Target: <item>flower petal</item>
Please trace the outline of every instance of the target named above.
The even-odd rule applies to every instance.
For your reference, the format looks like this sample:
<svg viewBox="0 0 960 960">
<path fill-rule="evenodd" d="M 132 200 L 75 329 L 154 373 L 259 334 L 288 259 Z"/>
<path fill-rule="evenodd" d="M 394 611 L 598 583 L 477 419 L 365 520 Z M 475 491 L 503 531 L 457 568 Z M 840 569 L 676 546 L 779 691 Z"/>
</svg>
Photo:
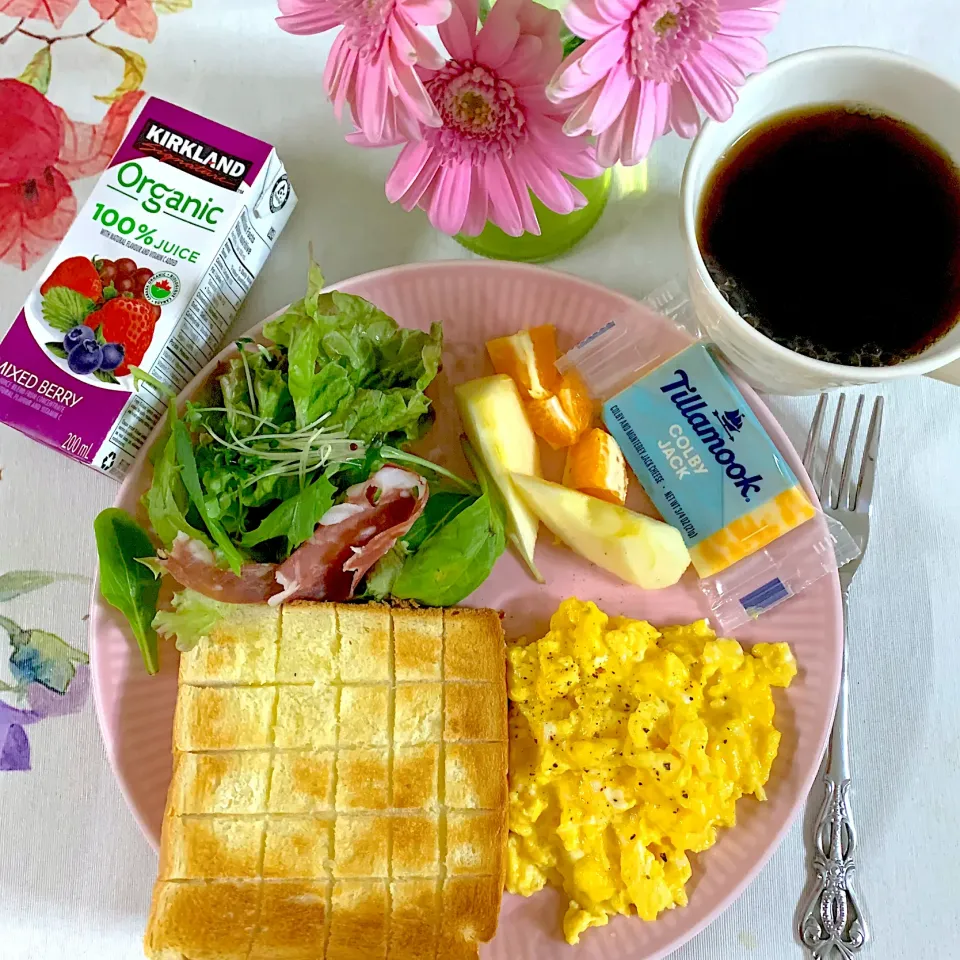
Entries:
<svg viewBox="0 0 960 960">
<path fill-rule="evenodd" d="M 340 16 L 326 4 L 322 4 L 308 11 L 277 17 L 276 22 L 278 26 L 286 32 L 296 35 L 309 35 L 321 33 L 331 29 L 342 23 Z"/>
<path fill-rule="evenodd" d="M 515 87 L 521 87 L 528 83 L 535 82 L 542 90 L 543 84 L 543 76 L 545 72 L 552 72 L 552 68 L 544 69 L 540 59 L 543 49 L 543 44 L 540 38 L 532 35 L 521 35 L 510 55 L 500 69 L 499 73 Z"/>
<path fill-rule="evenodd" d="M 768 61 L 768 55 L 766 49 L 761 41 L 754 37 L 733 37 L 725 35 L 722 30 L 710 40 L 712 46 L 722 51 L 732 60 L 740 65 L 743 70 L 748 73 L 759 72 L 766 68 Z"/>
<path fill-rule="evenodd" d="M 475 43 L 476 60 L 493 70 L 498 70 L 506 61 L 515 47 L 520 35 L 520 27 L 517 18 L 518 0 L 498 0 L 493 6 L 483 26 L 480 30 Z"/>
<path fill-rule="evenodd" d="M 442 122 L 438 112 L 423 83 L 415 70 L 398 70 L 394 75 L 397 91 L 393 106 L 398 118 L 398 126 L 403 124 L 403 114 L 409 119 L 411 126 L 418 122 L 433 127 L 439 127 Z"/>
<path fill-rule="evenodd" d="M 563 103 L 584 93 L 602 78 L 587 75 L 580 66 L 580 62 L 587 51 L 587 44 L 583 44 L 567 57 L 562 62 L 548 83 L 546 90 L 547 97 L 554 103 Z"/>
<path fill-rule="evenodd" d="M 746 75 L 742 68 L 724 52 L 712 44 L 705 44 L 699 52 L 698 57 L 701 63 L 713 70 L 713 72 L 733 86 L 741 86 L 746 79 Z"/>
<path fill-rule="evenodd" d="M 595 0 L 595 5 L 600 16 L 608 20 L 612 23 L 626 20 L 630 18 L 640 4 L 637 0 Z"/>
<path fill-rule="evenodd" d="M 719 121 L 725 121 L 731 116 L 736 100 L 736 95 L 725 81 L 699 62 L 690 60 L 680 66 L 680 73 L 694 97 L 700 104 L 708 115 Z"/>
<path fill-rule="evenodd" d="M 641 82 L 633 87 L 627 100 L 622 114 L 624 118 L 623 129 L 620 142 L 619 161 L 625 165 L 634 165 L 637 161 L 633 156 L 633 144 L 640 122 L 640 113 L 643 88 L 645 84 Z"/>
<path fill-rule="evenodd" d="M 562 19 L 572 33 L 587 40 L 594 38 L 608 31 L 612 26 L 625 20 L 627 16 L 616 16 L 614 9 L 605 4 L 602 10 L 598 4 L 582 0 L 570 0 L 562 12 Z"/>
<path fill-rule="evenodd" d="M 488 217 L 507 234 L 514 237 L 522 236 L 523 230 L 522 218 L 516 199 L 499 154 L 489 153 L 480 172 L 483 179 L 488 197 Z"/>
<path fill-rule="evenodd" d="M 468 236 L 478 236 L 483 230 L 487 222 L 488 199 L 484 190 L 479 184 L 475 183 L 470 195 L 467 214 L 460 232 Z M 479 173 L 479 169 L 475 173 L 475 182 Z"/>
<path fill-rule="evenodd" d="M 696 135 L 700 127 L 700 116 L 696 103 L 690 90 L 682 79 L 669 86 L 669 118 L 670 126 L 679 136 L 689 139 Z"/>
<path fill-rule="evenodd" d="M 608 74 L 603 86 L 601 95 L 598 101 L 592 118 L 591 129 L 593 133 L 597 134 L 608 128 L 614 121 L 626 102 L 632 88 L 636 82 L 629 72 L 625 63 L 620 61 Z"/>
<path fill-rule="evenodd" d="M 469 162 L 451 164 L 441 167 L 427 211 L 430 220 L 434 227 L 443 233 L 452 236 L 460 232 L 467 213 L 472 186 L 473 168 Z"/>
<path fill-rule="evenodd" d="M 472 18 L 468 20 L 464 9 L 468 7 L 467 0 L 454 0 L 453 7 L 449 18 L 439 25 L 438 30 L 442 43 L 451 57 L 458 60 L 472 59 L 476 32 L 476 17 L 475 6 Z"/>
<path fill-rule="evenodd" d="M 415 23 L 422 26 L 435 26 L 445 21 L 451 15 L 452 9 L 451 0 L 400 0 L 398 7 Z"/>
<path fill-rule="evenodd" d="M 729 36 L 759 36 L 770 32 L 776 25 L 779 15 L 779 10 L 774 6 L 761 9 L 741 9 L 724 11 L 720 17 L 720 29 Z"/>
<path fill-rule="evenodd" d="M 419 205 L 425 209 L 429 204 L 429 200 L 435 187 L 437 176 L 442 168 L 439 156 L 436 151 L 432 151 L 420 173 L 410 186 L 405 195 L 400 201 L 401 207 L 409 212 Z"/>
<path fill-rule="evenodd" d="M 519 176 L 519 172 L 515 167 L 512 161 L 504 166 L 505 172 L 513 190 L 519 208 L 523 230 L 538 237 L 541 232 L 539 223 L 533 205 L 529 187 L 523 177 Z"/>
<path fill-rule="evenodd" d="M 624 24 L 610 29 L 607 33 L 583 45 L 586 49 L 580 63 L 580 69 L 591 75 L 605 75 L 619 61 L 625 56 L 629 32 L 628 27 Z"/>
<path fill-rule="evenodd" d="M 634 164 L 641 162 L 649 153 L 656 136 L 657 118 L 657 105 L 656 84 L 645 80 L 641 85 L 638 121 L 634 133 L 631 152 Z"/>
<path fill-rule="evenodd" d="M 378 143 L 382 136 L 386 111 L 387 89 L 387 58 L 382 52 L 373 63 L 358 64 L 356 76 L 357 98 L 356 108 L 360 122 L 359 126 L 373 143 Z"/>
<path fill-rule="evenodd" d="M 656 127 L 654 137 L 658 138 L 664 135 L 669 127 L 670 107 L 670 85 L 666 83 L 658 83 L 653 84 L 656 101 Z"/>
<path fill-rule="evenodd" d="M 621 153 L 621 145 L 629 101 L 629 97 L 627 103 L 613 124 L 598 137 L 596 146 L 598 162 L 604 167 L 611 167 L 620 161 Z"/>
<path fill-rule="evenodd" d="M 519 150 L 514 156 L 513 161 L 533 192 L 544 205 L 558 214 L 568 214 L 575 209 L 572 186 L 556 168 L 543 161 L 534 150 Z"/>
<path fill-rule="evenodd" d="M 591 118 L 603 91 L 603 85 L 597 83 L 567 118 L 563 126 L 563 132 L 569 136 L 578 136 L 592 130 Z"/>
<path fill-rule="evenodd" d="M 434 151 L 432 147 L 422 141 L 407 144 L 401 151 L 394 165 L 387 178 L 385 191 L 388 202 L 395 203 L 403 198 L 420 175 Z"/>
</svg>

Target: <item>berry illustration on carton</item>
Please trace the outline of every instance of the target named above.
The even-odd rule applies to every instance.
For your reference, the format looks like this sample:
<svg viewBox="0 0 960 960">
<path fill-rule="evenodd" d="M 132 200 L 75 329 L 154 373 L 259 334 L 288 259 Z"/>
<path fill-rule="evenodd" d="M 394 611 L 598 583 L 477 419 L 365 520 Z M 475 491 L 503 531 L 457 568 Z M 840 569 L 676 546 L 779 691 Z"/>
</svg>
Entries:
<svg viewBox="0 0 960 960">
<path fill-rule="evenodd" d="M 297 201 L 272 145 L 155 98 L 148 99 L 0 345 L 0 421 L 111 476 L 122 477 L 162 415 L 166 401 L 150 389 L 135 387 L 135 367 L 176 392 L 213 356 Z M 282 203 L 271 202 L 279 181 L 286 183 Z M 190 141 L 189 154 L 177 146 Z"/>
</svg>

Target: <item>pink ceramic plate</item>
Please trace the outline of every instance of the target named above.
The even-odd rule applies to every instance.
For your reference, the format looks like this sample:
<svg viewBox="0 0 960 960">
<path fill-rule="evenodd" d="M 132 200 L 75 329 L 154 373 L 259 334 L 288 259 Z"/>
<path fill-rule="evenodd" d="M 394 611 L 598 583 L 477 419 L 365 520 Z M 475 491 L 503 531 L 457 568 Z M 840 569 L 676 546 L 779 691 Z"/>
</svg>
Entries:
<svg viewBox="0 0 960 960">
<path fill-rule="evenodd" d="M 484 950 L 485 960 L 533 960 L 566 955 L 584 960 L 650 960 L 662 956 L 698 932 L 736 898 L 776 848 L 812 785 L 825 744 L 838 689 L 841 642 L 839 582 L 826 578 L 740 633 L 738 640 L 788 641 L 799 659 L 800 675 L 778 702 L 778 725 L 784 735 L 764 805 L 745 798 L 738 806 L 738 826 L 723 832 L 715 848 L 695 858 L 689 906 L 667 912 L 654 923 L 619 917 L 607 927 L 587 932 L 575 952 L 560 939 L 560 897 L 548 891 L 531 898 L 505 897 L 498 934 Z M 441 262 L 388 269 L 344 282 L 340 288 L 370 299 L 404 325 L 427 327 L 431 321 L 442 321 L 445 333 L 444 369 L 437 382 L 437 423 L 421 452 L 453 468 L 466 470 L 457 440 L 460 428 L 452 400 L 452 385 L 488 371 L 484 340 L 548 321 L 556 325 L 562 350 L 615 316 L 633 315 L 638 322 L 656 324 L 664 346 L 681 345 L 684 337 L 627 298 L 576 278 L 539 268 L 484 262 Z M 171 767 L 171 732 L 176 693 L 176 657 L 171 645 L 162 647 L 160 675 L 148 678 L 123 620 L 95 594 L 90 621 L 90 646 L 98 714 L 109 757 L 131 809 L 149 841 L 157 847 Z M 511 554 L 502 557 L 488 581 L 468 600 L 471 605 L 503 608 L 508 636 L 542 636 L 550 614 L 563 598 L 573 595 L 595 601 L 603 610 L 670 624 L 694 621 L 709 612 L 690 571 L 676 587 L 647 593 L 612 578 L 541 536 L 536 558 L 547 585 L 537 585 Z M 799 459 L 776 421 L 755 393 L 740 383 L 747 400 L 798 476 L 805 478 Z M 120 489 L 116 505 L 135 512 L 151 474 L 143 455 Z M 212 364 L 184 391 L 187 395 L 210 374 Z"/>
</svg>

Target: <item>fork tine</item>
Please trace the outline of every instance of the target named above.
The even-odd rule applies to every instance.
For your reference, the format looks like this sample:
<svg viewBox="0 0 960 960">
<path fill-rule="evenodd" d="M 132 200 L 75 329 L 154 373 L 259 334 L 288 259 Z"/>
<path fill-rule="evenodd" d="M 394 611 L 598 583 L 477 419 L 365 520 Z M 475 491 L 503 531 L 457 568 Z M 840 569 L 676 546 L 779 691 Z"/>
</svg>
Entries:
<svg viewBox="0 0 960 960">
<path fill-rule="evenodd" d="M 840 394 L 828 445 L 821 482 L 817 492 L 822 505 L 834 508 L 836 505 L 832 503 L 832 490 L 831 475 L 833 471 L 833 465 L 845 401 L 845 394 Z"/>
<path fill-rule="evenodd" d="M 858 438 L 860 420 L 866 396 L 862 394 L 858 397 L 843 462 L 839 484 L 838 496 L 839 506 L 844 509 L 853 509 L 856 501 L 855 490 L 848 482 Z"/>
<path fill-rule="evenodd" d="M 880 395 L 875 401 L 867 434 L 853 509 L 859 512 L 869 513 L 874 485 L 876 461 L 879 448 L 884 400 Z"/>
<path fill-rule="evenodd" d="M 810 427 L 804 451 L 802 461 L 804 467 L 811 479 L 812 484 L 816 485 L 812 475 L 816 449 L 818 443 L 827 402 L 827 394 L 820 395 L 817 407 Z"/>
</svg>

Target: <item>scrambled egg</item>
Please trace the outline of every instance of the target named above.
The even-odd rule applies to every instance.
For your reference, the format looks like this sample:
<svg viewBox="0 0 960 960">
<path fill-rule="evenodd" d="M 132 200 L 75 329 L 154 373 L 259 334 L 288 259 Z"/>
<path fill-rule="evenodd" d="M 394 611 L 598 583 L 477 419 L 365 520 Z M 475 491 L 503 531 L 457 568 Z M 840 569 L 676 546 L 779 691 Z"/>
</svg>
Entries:
<svg viewBox="0 0 960 960">
<path fill-rule="evenodd" d="M 707 850 L 717 840 L 717 828 L 735 824 L 735 802 L 746 793 L 761 800 L 781 736 L 774 726 L 773 686 L 787 687 L 797 672 L 794 658 L 787 644 L 757 644 L 746 654 L 737 641 L 717 638 L 705 621 L 658 630 L 646 622 L 604 615 L 593 603 L 568 598 L 552 617 L 548 635 L 533 643 L 512 645 L 509 651 L 510 740 L 510 794 L 507 889 L 528 896 L 549 883 L 562 888 L 570 901 L 563 923 L 566 940 L 575 944 L 586 927 L 607 924 L 610 914 L 635 912 L 646 920 L 687 901 L 685 885 L 692 872 L 687 852 Z"/>
</svg>

